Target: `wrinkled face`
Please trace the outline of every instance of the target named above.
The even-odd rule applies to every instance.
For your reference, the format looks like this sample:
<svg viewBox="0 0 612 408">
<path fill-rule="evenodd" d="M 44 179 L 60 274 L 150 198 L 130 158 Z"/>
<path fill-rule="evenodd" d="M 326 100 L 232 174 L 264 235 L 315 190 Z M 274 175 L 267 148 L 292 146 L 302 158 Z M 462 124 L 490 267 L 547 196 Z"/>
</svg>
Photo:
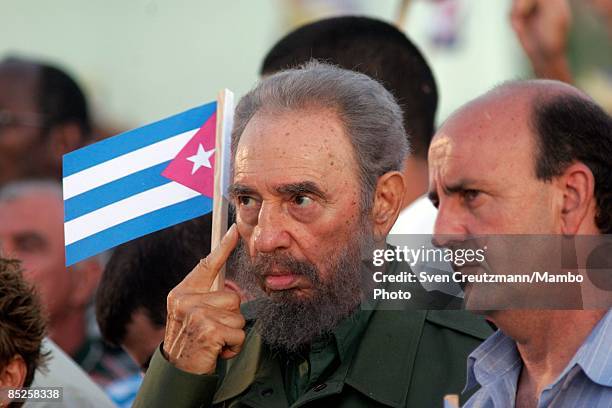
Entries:
<svg viewBox="0 0 612 408">
<path fill-rule="evenodd" d="M 36 72 L 24 73 L 17 73 L 5 66 L 0 66 L 0 185 L 9 180 L 37 174 L 39 168 L 45 164 L 40 161 L 47 160 L 43 156 L 44 148 L 41 144 L 41 133 L 43 129 L 43 124 L 36 101 L 36 89 L 38 85 Z"/>
<path fill-rule="evenodd" d="M 430 179 L 430 197 L 439 210 L 434 233 L 464 235 L 487 234 L 542 234 L 559 233 L 551 185 L 536 178 L 534 164 L 535 142 L 527 123 L 527 112 L 518 108 L 512 109 L 500 103 L 482 101 L 466 108 L 449 120 L 437 133 L 430 147 L 429 155 Z"/>
<path fill-rule="evenodd" d="M 61 314 L 70 298 L 73 284 L 69 274 L 64 265 L 63 226 L 63 211 L 61 198 L 46 192 L 28 194 L 18 199 L 0 203 L 0 250 L 5 256 L 17 258 L 22 261 L 24 272 L 24 277 L 35 286 L 41 296 L 42 302 L 52 319 Z"/>
<path fill-rule="evenodd" d="M 514 103 L 512 99 L 501 100 L 490 98 L 472 103 L 453 116 L 436 134 L 429 151 L 430 181 L 429 195 L 438 210 L 434 234 L 438 244 L 444 246 L 466 246 L 466 238 L 485 235 L 520 234 L 557 234 L 561 232 L 558 199 L 553 184 L 536 179 L 534 165 L 535 140 L 527 124 L 528 116 L 526 104 Z M 506 268 L 512 265 L 517 267 L 519 262 L 529 265 L 524 242 L 512 239 L 504 241 L 496 238 L 494 252 L 489 248 L 486 259 L 497 273 L 514 273 Z M 485 295 L 493 297 L 501 295 L 490 287 L 484 288 L 478 294 L 482 296 L 479 301 L 475 293 L 471 293 L 473 305 L 480 301 L 487 302 Z M 462 272 L 473 273 L 468 265 Z M 484 241 L 474 242 L 481 246 Z M 471 290 L 467 287 L 466 298 Z"/>
<path fill-rule="evenodd" d="M 242 135 L 235 157 L 234 182 L 231 191 L 236 208 L 237 224 L 242 240 L 236 265 L 239 284 L 250 291 L 254 280 L 266 294 L 256 305 L 260 335 L 269 346 L 293 352 L 323 333 L 329 332 L 345 317 L 355 310 L 360 301 L 361 256 L 371 250 L 372 234 L 368 219 L 360 209 L 361 192 L 352 147 L 337 116 L 332 112 L 320 108 L 273 115 L 258 113 L 248 124 Z"/>
<path fill-rule="evenodd" d="M 312 264 L 319 272 L 321 281 L 330 280 L 328 264 L 354 234 L 360 221 L 360 185 L 352 147 L 340 121 L 334 112 L 320 108 L 272 115 L 260 112 L 251 119 L 243 133 L 236 151 L 234 170 L 234 181 L 231 192 L 236 208 L 238 228 L 251 258 L 273 254 L 287 255 L 296 260 Z M 312 282 L 304 275 L 295 273 L 289 268 L 277 265 L 265 273 L 260 286 L 269 294 L 279 291 L 292 291 L 298 298 L 312 293 Z"/>
</svg>

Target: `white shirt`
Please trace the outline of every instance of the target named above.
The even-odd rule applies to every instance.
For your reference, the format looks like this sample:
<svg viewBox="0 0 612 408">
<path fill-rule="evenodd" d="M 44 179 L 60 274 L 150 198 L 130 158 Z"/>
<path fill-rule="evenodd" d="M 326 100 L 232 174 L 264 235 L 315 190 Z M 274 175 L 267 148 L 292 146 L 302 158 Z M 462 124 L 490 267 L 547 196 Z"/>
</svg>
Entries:
<svg viewBox="0 0 612 408">
<path fill-rule="evenodd" d="M 40 402 L 30 401 L 25 403 L 24 407 L 30 408 L 75 407 L 89 407 L 114 408 L 115 406 L 110 399 L 98 385 L 62 350 L 53 342 L 49 338 L 45 338 L 42 345 L 43 351 L 51 351 L 48 360 L 46 370 L 36 370 L 33 382 L 30 387 L 63 387 L 63 398 L 62 402 Z"/>
<path fill-rule="evenodd" d="M 437 214 L 437 210 L 425 194 L 415 200 L 408 206 L 401 211 L 395 223 L 390 232 L 390 234 L 425 234 L 432 235 Z"/>
<path fill-rule="evenodd" d="M 426 195 L 422 195 L 401 211 L 387 238 L 387 243 L 394 246 L 413 248 L 434 248 L 431 242 L 437 215 L 437 209 L 433 205 Z M 447 283 L 421 282 L 421 285 L 428 291 L 437 290 L 450 295 L 463 297 L 463 292 L 458 284 L 453 282 Z M 453 271 L 450 265 L 446 264 L 442 265 L 438 264 L 436 268 L 438 274 L 443 271 L 450 275 Z M 412 267 L 413 272 L 425 271 L 429 265 L 418 262 Z"/>
</svg>

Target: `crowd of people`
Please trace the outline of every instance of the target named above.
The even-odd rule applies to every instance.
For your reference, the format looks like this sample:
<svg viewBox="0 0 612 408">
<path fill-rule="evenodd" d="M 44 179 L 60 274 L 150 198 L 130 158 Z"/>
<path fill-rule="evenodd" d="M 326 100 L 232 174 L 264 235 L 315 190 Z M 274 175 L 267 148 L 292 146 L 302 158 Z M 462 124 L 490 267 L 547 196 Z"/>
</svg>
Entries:
<svg viewBox="0 0 612 408">
<path fill-rule="evenodd" d="M 570 17 L 565 1 L 513 1 L 511 22 L 538 78 L 505 82 L 459 108 L 439 126 L 434 123 L 440 90 L 425 57 L 407 36 L 392 24 L 366 17 L 336 17 L 305 24 L 281 38 L 262 59 L 259 82 L 237 103 L 232 134 L 231 222 L 219 246 L 211 249 L 212 216 L 208 214 L 140 238 L 65 268 L 61 155 L 91 143 L 93 130 L 86 98 L 75 81 L 60 69 L 40 61 L 15 58 L 0 60 L 0 388 L 63 387 L 62 403 L 48 402 L 48 406 L 87 407 L 137 406 L 324 407 L 441 407 L 445 394 L 458 395 L 463 407 L 612 407 L 612 276 L 602 276 L 582 294 L 598 300 L 592 308 L 579 296 L 580 307 L 565 309 L 487 308 L 491 298 L 502 299 L 506 294 L 481 285 L 466 286 L 461 310 L 442 310 L 429 289 L 414 285 L 415 298 L 391 310 L 363 307 L 364 260 L 391 243 L 390 234 L 433 235 L 436 246 L 459 248 L 473 236 L 494 235 L 604 236 L 612 233 L 612 117 L 587 94 L 573 86 L 565 49 Z M 227 273 L 223 289 L 213 289 L 213 282 L 224 265 Z M 523 287 L 511 293 L 514 300 L 534 295 Z M 396 260 L 385 265 L 389 274 L 406 266 Z M 2 395 L 0 405 L 19 406 Z M 26 401 L 25 406 L 45 406 L 40 402 Z"/>
</svg>

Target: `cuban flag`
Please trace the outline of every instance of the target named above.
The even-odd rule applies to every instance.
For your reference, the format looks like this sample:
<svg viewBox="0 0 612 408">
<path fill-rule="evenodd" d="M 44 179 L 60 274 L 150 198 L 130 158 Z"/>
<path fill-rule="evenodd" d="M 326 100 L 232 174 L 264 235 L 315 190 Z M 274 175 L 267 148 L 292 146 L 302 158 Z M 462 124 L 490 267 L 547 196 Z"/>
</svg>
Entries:
<svg viewBox="0 0 612 408">
<path fill-rule="evenodd" d="M 212 211 L 214 174 L 216 122 L 216 101 L 160 121 L 121 134 L 66 154 L 63 159 L 64 224 L 66 259 L 67 266 L 133 239 L 205 214 Z"/>
</svg>

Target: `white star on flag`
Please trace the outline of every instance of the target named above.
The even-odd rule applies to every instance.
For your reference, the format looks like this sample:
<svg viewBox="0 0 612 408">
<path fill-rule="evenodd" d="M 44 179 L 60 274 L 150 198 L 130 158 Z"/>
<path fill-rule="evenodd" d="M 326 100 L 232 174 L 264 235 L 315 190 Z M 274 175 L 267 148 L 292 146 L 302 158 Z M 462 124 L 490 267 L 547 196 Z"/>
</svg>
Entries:
<svg viewBox="0 0 612 408">
<path fill-rule="evenodd" d="M 193 175 L 199 168 L 204 167 L 212 168 L 210 161 L 210 157 L 214 154 L 215 149 L 211 149 L 210 151 L 206 151 L 201 144 L 198 144 L 198 150 L 196 154 L 186 159 L 193 163 L 193 166 L 191 174 Z"/>
</svg>

